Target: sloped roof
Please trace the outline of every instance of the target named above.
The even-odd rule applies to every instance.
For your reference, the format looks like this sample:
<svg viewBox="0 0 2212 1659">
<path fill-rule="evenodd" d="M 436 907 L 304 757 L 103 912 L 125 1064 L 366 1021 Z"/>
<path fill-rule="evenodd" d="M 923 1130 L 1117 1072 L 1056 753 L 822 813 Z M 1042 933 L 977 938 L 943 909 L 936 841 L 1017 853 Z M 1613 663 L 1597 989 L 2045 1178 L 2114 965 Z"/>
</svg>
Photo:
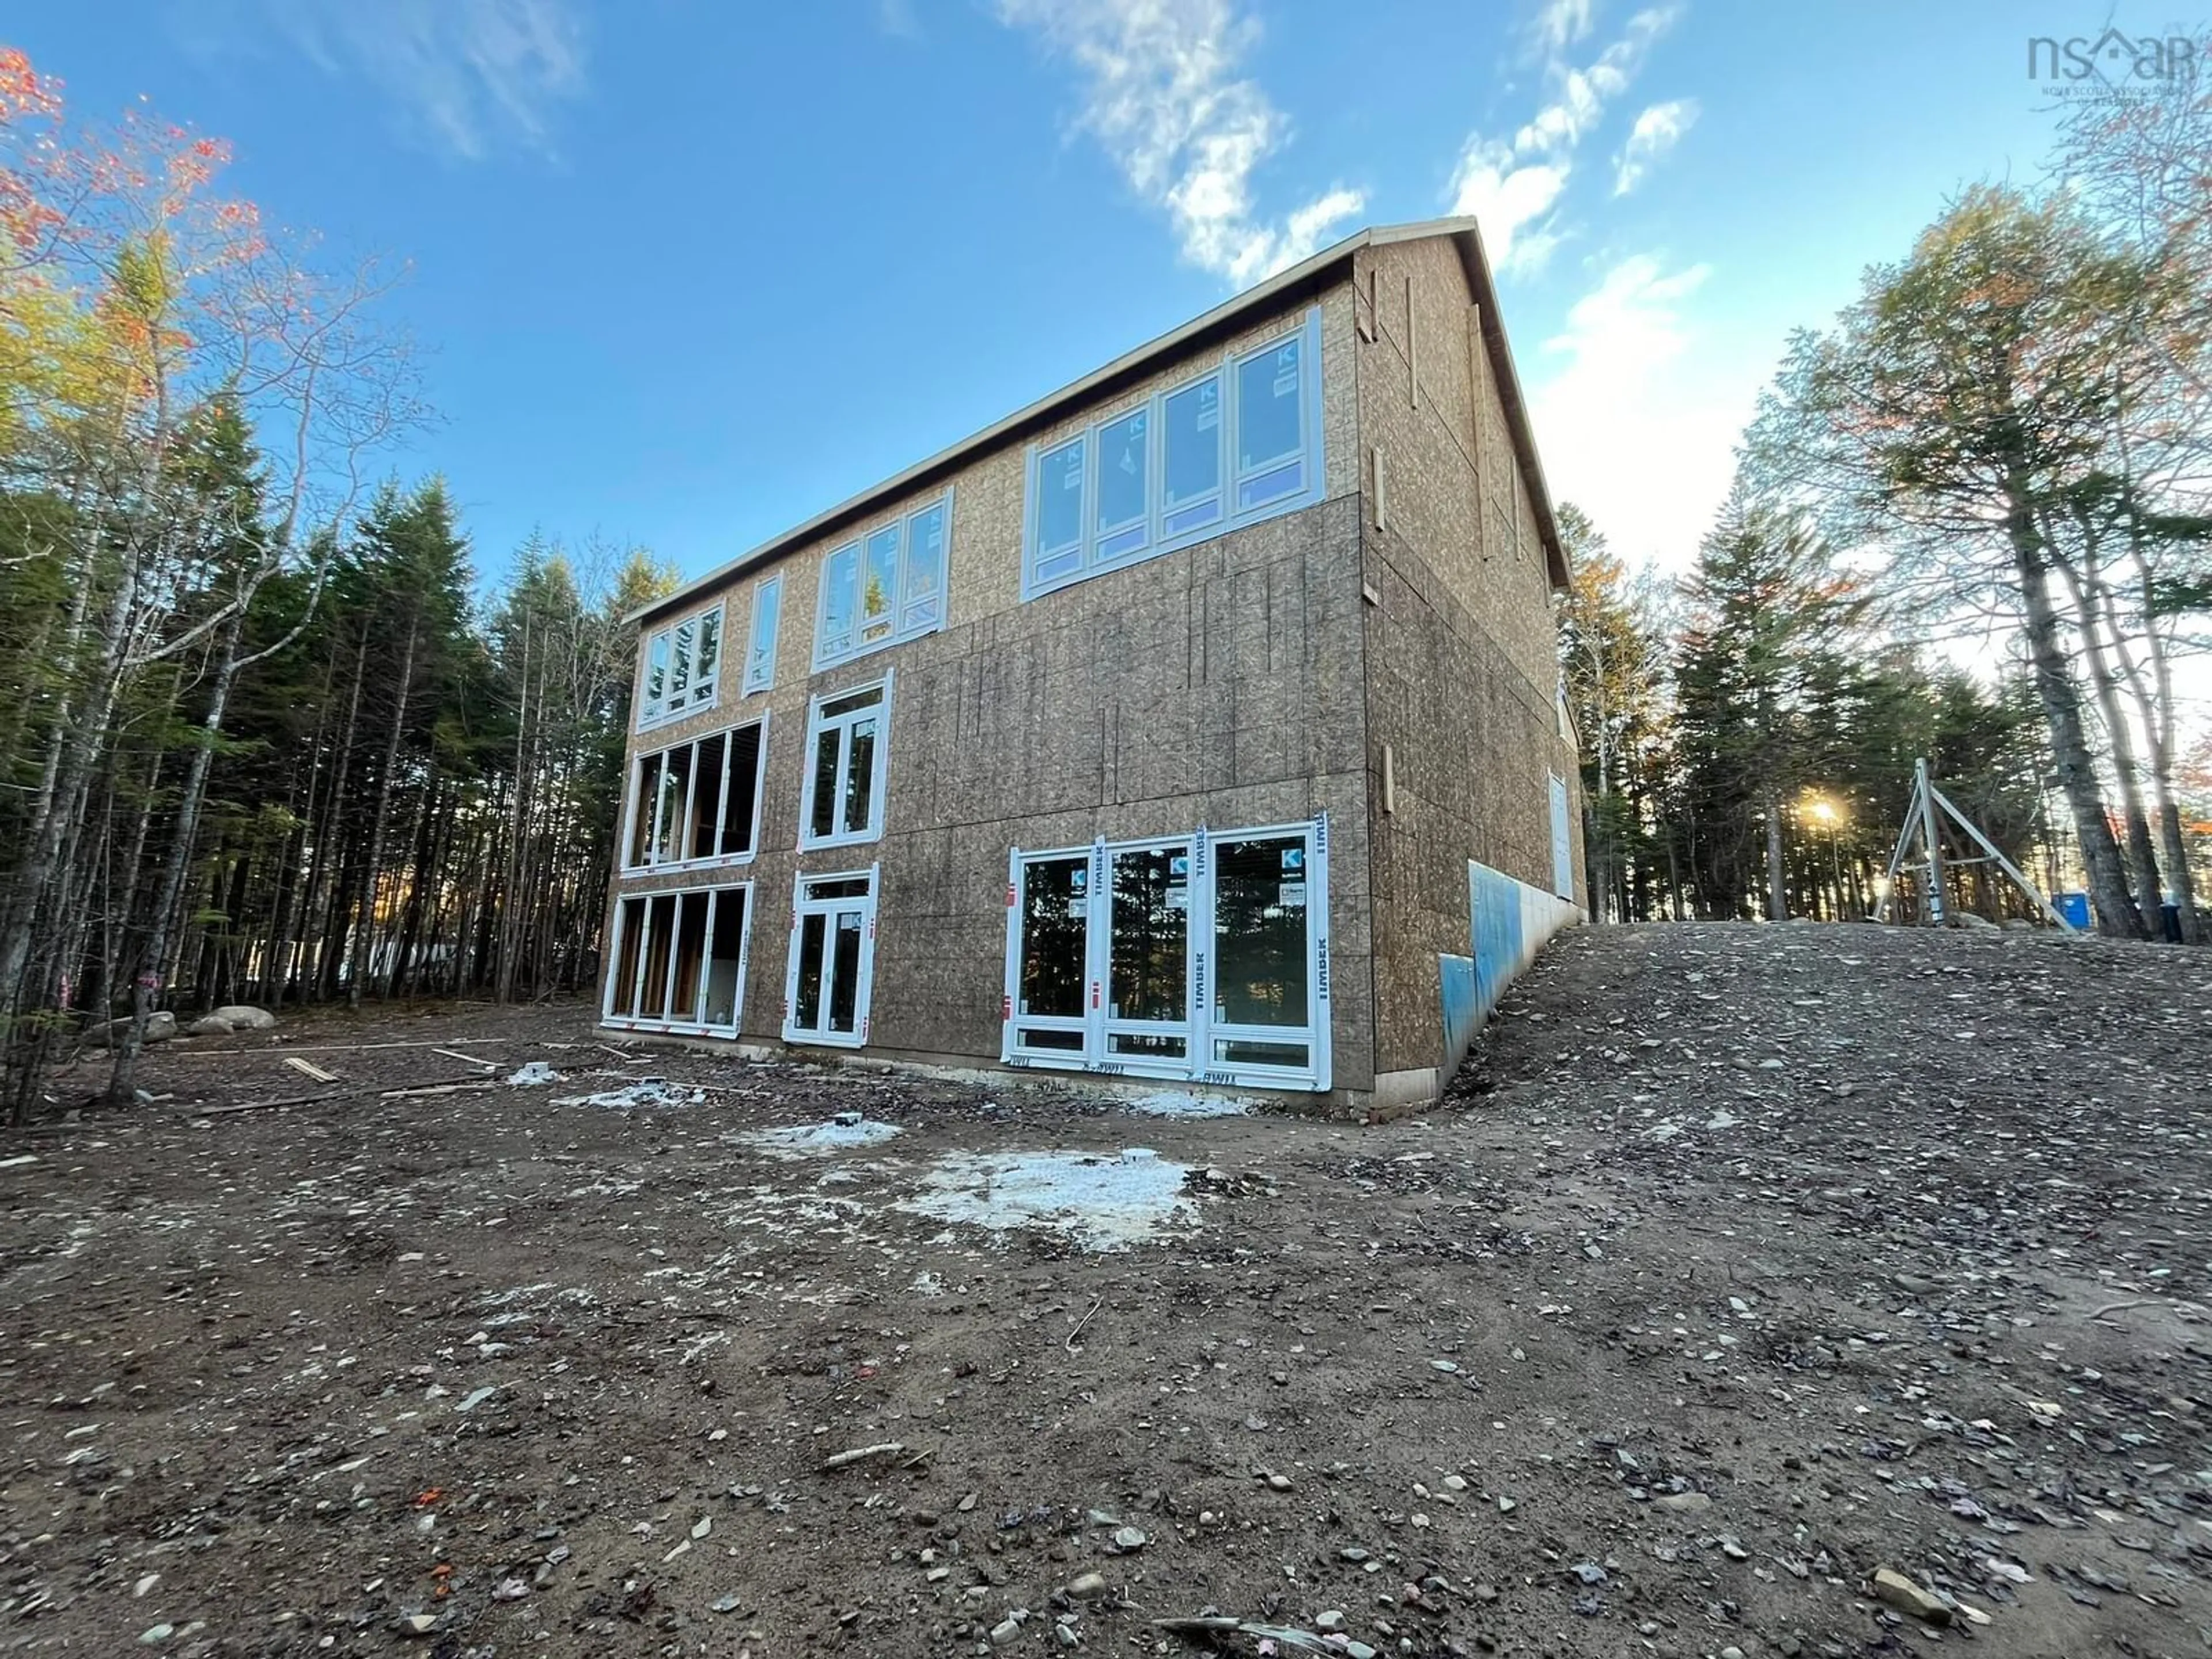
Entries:
<svg viewBox="0 0 2212 1659">
<path fill-rule="evenodd" d="M 1480 329 L 1492 361 L 1513 446 L 1528 481 L 1554 586 L 1565 588 L 1571 574 L 1528 418 L 1525 399 L 1498 312 L 1495 287 L 1474 217 L 1462 216 L 1364 228 L 951 446 L 779 534 L 630 614 L 634 621 L 665 614 L 750 570 L 766 566 L 793 549 L 868 515 L 876 507 L 932 483 L 982 454 L 1047 426 L 1067 409 L 1102 396 L 1154 368 L 1160 361 L 1234 328 L 1252 313 L 1272 308 L 1304 290 L 1319 291 L 1360 249 L 1443 236 L 1453 240 L 1480 310 Z"/>
</svg>

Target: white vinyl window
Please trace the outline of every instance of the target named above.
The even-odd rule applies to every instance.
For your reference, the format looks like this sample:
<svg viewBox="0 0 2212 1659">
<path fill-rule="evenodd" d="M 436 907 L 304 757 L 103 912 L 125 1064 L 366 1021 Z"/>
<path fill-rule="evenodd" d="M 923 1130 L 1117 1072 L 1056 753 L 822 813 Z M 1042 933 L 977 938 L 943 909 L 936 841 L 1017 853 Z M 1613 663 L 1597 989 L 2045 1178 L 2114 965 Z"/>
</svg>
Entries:
<svg viewBox="0 0 2212 1659">
<path fill-rule="evenodd" d="M 822 876 L 800 876 L 796 879 L 782 1036 L 789 1042 L 858 1047 L 868 1042 L 876 913 L 877 869 Z"/>
<path fill-rule="evenodd" d="M 1319 312 L 1315 310 L 1303 326 L 1133 407 L 1121 408 L 1074 435 L 1030 452 L 1024 541 L 1024 597 L 1028 599 L 1108 568 L 1146 558 L 1318 500 L 1322 489 Z"/>
<path fill-rule="evenodd" d="M 1565 779 L 1554 775 L 1549 775 L 1549 803 L 1553 890 L 1557 896 L 1571 902 L 1575 896 L 1571 828 L 1571 810 L 1569 787 Z"/>
<path fill-rule="evenodd" d="M 951 497 L 949 490 L 943 497 L 830 552 L 824 562 L 818 599 L 813 667 L 820 669 L 943 627 Z"/>
<path fill-rule="evenodd" d="M 750 695 L 769 690 L 774 684 L 776 648 L 780 622 L 782 577 L 780 574 L 765 578 L 756 585 L 742 693 Z"/>
<path fill-rule="evenodd" d="M 640 643 L 644 672 L 639 691 L 637 725 L 639 730 L 713 706 L 717 700 L 723 609 L 719 605 L 649 634 Z"/>
<path fill-rule="evenodd" d="M 887 772 L 887 732 L 890 683 L 889 675 L 875 684 L 814 700 L 810 708 L 799 845 L 801 849 L 850 845 L 878 840 L 882 835 Z"/>
<path fill-rule="evenodd" d="M 617 906 L 603 1009 L 605 1023 L 632 1028 L 734 1036 L 739 1028 L 749 944 L 751 889 L 747 884 L 624 897 Z"/>
<path fill-rule="evenodd" d="M 627 871 L 744 863 L 750 859 L 757 849 L 760 798 L 764 772 L 766 716 L 758 720 L 667 749 L 639 755 L 633 764 L 625 814 L 623 867 Z"/>
<path fill-rule="evenodd" d="M 1002 1057 L 1008 1064 L 1325 1092 L 1331 1081 L 1326 819 L 1312 823 L 1036 853 L 1012 854 Z"/>
</svg>

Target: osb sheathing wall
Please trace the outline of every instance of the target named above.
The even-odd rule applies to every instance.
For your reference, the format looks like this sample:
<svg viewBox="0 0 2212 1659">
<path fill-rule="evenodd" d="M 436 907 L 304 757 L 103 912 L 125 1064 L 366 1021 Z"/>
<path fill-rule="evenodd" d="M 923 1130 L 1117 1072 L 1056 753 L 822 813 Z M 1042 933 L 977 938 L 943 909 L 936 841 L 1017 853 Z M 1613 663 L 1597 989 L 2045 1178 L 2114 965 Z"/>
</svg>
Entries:
<svg viewBox="0 0 2212 1659">
<path fill-rule="evenodd" d="M 746 867 L 621 877 L 615 898 L 710 884 L 753 883 L 755 907 L 740 1034 L 753 1041 L 781 1033 L 793 878 L 880 865 L 870 1049 L 972 1063 L 1000 1054 L 1008 851 L 1293 821 L 1329 812 L 1332 980 L 1352 988 L 1369 983 L 1370 902 L 1365 874 L 1368 750 L 1364 716 L 1355 346 L 1350 285 L 1340 282 L 1034 434 L 1040 447 L 1302 324 L 1310 305 L 1321 308 L 1325 501 L 1023 604 L 1020 593 L 1026 440 L 972 459 L 953 477 L 945 629 L 812 674 L 817 584 L 826 555 L 946 489 L 935 483 L 690 601 L 651 626 L 725 604 L 721 694 L 718 707 L 630 737 L 630 758 L 769 714 L 757 858 Z M 885 835 L 873 844 L 799 854 L 796 847 L 809 699 L 877 680 L 891 671 Z M 784 577 L 775 687 L 764 695 L 738 696 L 757 580 L 774 571 Z M 1364 994 L 1334 999 L 1334 1066 L 1337 1089 L 1358 1093 L 1372 1083 L 1373 1036 Z"/>
<path fill-rule="evenodd" d="M 1354 258 L 1354 301 L 1375 335 L 1358 349 L 1364 576 L 1373 601 L 1366 612 L 1371 885 L 1375 898 L 1376 1071 L 1384 1075 L 1449 1067 L 1441 1012 L 1438 954 L 1469 951 L 1469 859 L 1549 891 L 1553 879 L 1548 775 L 1569 781 L 1580 884 L 1580 802 L 1575 752 L 1558 733 L 1555 625 L 1548 568 L 1526 477 L 1520 476 L 1467 277 L 1452 240 L 1435 239 L 1364 249 Z M 1392 786 L 1385 803 L 1384 750 Z"/>
</svg>

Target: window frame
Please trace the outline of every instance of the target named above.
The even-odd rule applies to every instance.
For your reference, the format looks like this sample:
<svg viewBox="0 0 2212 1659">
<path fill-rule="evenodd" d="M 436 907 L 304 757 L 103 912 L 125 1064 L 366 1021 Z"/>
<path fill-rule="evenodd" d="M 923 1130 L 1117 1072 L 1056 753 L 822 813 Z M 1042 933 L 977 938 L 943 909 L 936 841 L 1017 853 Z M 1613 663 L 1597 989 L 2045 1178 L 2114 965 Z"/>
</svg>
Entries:
<svg viewBox="0 0 2212 1659">
<path fill-rule="evenodd" d="M 609 937 L 609 951 L 602 992 L 601 1025 L 612 1029 L 665 1032 L 734 1039 L 743 1034 L 750 945 L 756 915 L 754 883 L 741 882 L 617 893 Z M 634 906 L 649 932 L 654 901 L 672 900 L 672 922 L 680 938 L 684 898 L 703 894 L 708 900 L 699 981 L 689 1019 L 617 1013 L 617 984 Z M 743 907 L 731 1022 L 727 1025 L 709 1023 L 703 1018 L 710 982 L 705 967 L 711 959 L 714 926 L 726 895 L 741 894 Z M 632 975 L 629 1005 L 633 1010 L 641 1006 L 649 949 L 641 947 Z M 663 1008 L 672 996 L 680 960 L 672 941 L 662 986 Z"/>
<path fill-rule="evenodd" d="M 1574 900 L 1573 811 L 1571 795 L 1566 779 L 1556 772 L 1547 772 L 1547 829 L 1552 856 L 1552 882 L 1554 896 L 1572 903 Z"/>
<path fill-rule="evenodd" d="M 750 696 L 773 689 L 781 629 L 781 606 L 784 574 L 778 571 L 763 577 L 755 584 L 748 623 L 746 658 L 740 684 L 740 696 Z M 760 636 L 765 599 L 773 595 L 774 617 L 764 647 Z"/>
<path fill-rule="evenodd" d="M 947 625 L 955 491 L 950 484 L 940 494 L 869 526 L 828 550 L 823 556 L 817 586 L 815 626 L 810 660 L 812 672 L 817 672 L 942 630 Z M 908 591 L 914 524 L 934 511 L 942 513 L 941 543 L 934 593 Z M 848 553 L 854 557 L 854 605 L 847 645 L 832 650 L 824 632 L 831 590 L 828 577 L 833 561 Z M 871 547 L 887 532 L 896 532 L 896 543 L 891 552 L 886 629 L 878 637 L 867 637 L 868 614 L 866 610 Z M 920 623 L 909 622 L 909 613 L 934 597 L 933 611 Z"/>
<path fill-rule="evenodd" d="M 1187 834 L 1110 842 L 1100 838 L 1087 847 L 1012 849 L 1009 854 L 1000 1062 L 1016 1069 L 1036 1068 L 1326 1094 L 1332 1088 L 1334 1013 L 1329 963 L 1328 834 L 1326 813 L 1307 821 L 1216 831 L 1202 826 Z M 1215 849 L 1225 842 L 1301 838 L 1304 841 L 1307 1023 L 1303 1027 L 1270 1026 L 1222 1019 L 1216 933 Z M 1111 862 L 1115 854 L 1187 848 L 1190 859 L 1186 902 L 1187 1018 L 1183 1024 L 1120 1018 L 1107 1004 L 1111 979 Z M 1073 859 L 1088 861 L 1082 1014 L 1079 1017 L 1030 1014 L 1019 1010 L 1025 866 Z M 1304 1044 L 1310 1062 L 1303 1066 L 1213 1060 L 1216 1042 Z M 1181 1035 L 1186 1049 L 1182 1057 L 1115 1054 L 1115 1036 Z M 1083 1033 L 1080 1053 L 1024 1042 L 1024 1030 L 1039 1032 Z"/>
<path fill-rule="evenodd" d="M 872 986 L 881 865 L 873 863 L 866 868 L 799 873 L 793 878 L 792 921 L 787 939 L 784 997 L 781 1036 L 788 1045 L 866 1048 L 871 1038 Z M 846 1033 L 794 1025 L 801 956 L 799 943 L 805 917 L 818 914 L 825 918 L 825 943 L 837 912 L 856 908 L 861 913 L 861 939 L 855 991 L 854 1031 Z M 806 896 L 809 884 L 865 879 L 868 888 L 865 894 L 811 898 Z M 826 949 L 822 970 L 825 975 L 831 970 L 830 957 Z"/>
<path fill-rule="evenodd" d="M 1021 597 L 1024 602 L 1094 576 L 1159 556 L 1323 500 L 1326 491 L 1320 307 L 1315 306 L 1293 326 L 1223 357 L 1205 369 L 1133 402 L 1119 402 L 1047 443 L 1031 441 L 1024 455 L 1024 501 L 1021 550 Z M 1300 447 L 1247 471 L 1241 466 L 1238 384 L 1244 366 L 1293 342 L 1298 346 Z M 1218 385 L 1217 467 L 1211 501 L 1215 511 L 1204 522 L 1170 532 L 1166 521 L 1207 504 L 1205 493 L 1172 508 L 1167 504 L 1168 404 L 1211 381 Z M 1141 413 L 1145 418 L 1146 513 L 1103 531 L 1100 526 L 1102 434 Z M 1077 542 L 1049 550 L 1052 562 L 1078 555 L 1074 568 L 1040 576 L 1048 551 L 1041 547 L 1043 465 L 1079 442 L 1083 447 Z M 1299 463 L 1307 470 L 1300 488 L 1246 508 L 1237 506 L 1243 485 Z M 1142 540 L 1102 555 L 1101 544 L 1119 541 L 1139 525 L 1145 532 Z"/>
<path fill-rule="evenodd" d="M 618 852 L 620 873 L 626 878 L 679 871 L 732 867 L 750 863 L 759 854 L 771 710 L 763 710 L 753 719 L 659 748 L 636 750 L 630 757 Z M 719 738 L 724 744 L 720 797 L 716 806 L 714 842 L 719 848 L 726 823 L 734 775 L 730 764 L 730 742 L 738 732 L 757 728 L 759 733 L 752 781 L 754 808 L 750 844 L 738 852 L 655 860 L 648 855 L 660 840 L 662 791 L 656 787 L 652 803 L 653 823 L 644 845 L 648 856 L 642 861 L 635 861 L 639 812 L 646 806 L 644 778 L 649 763 L 659 761 L 657 775 L 665 775 L 668 756 L 688 750 L 692 755 L 678 820 L 688 827 L 696 822 L 694 802 L 698 784 L 699 751 L 704 744 Z"/>
<path fill-rule="evenodd" d="M 870 844 L 882 840 L 887 802 L 893 672 L 888 669 L 878 678 L 834 691 L 817 695 L 810 700 L 805 744 L 802 748 L 798 849 L 802 852 Z M 825 727 L 823 711 L 828 704 L 842 702 L 873 690 L 879 694 L 872 708 L 878 723 L 869 791 L 869 813 L 867 827 L 859 831 L 838 830 L 820 836 L 812 832 L 817 781 L 816 760 L 819 739 Z M 844 787 L 851 763 L 850 728 L 872 711 L 862 708 L 833 718 L 828 724 L 842 728 L 837 782 Z"/>
<path fill-rule="evenodd" d="M 726 644 L 726 603 L 719 601 L 640 636 L 638 675 L 634 685 L 636 706 L 633 729 L 641 732 L 717 708 Z M 715 648 L 710 674 L 702 684 L 694 680 L 695 664 L 687 660 L 684 665 L 684 689 L 682 701 L 671 704 L 668 684 L 677 672 L 676 641 L 684 629 L 690 629 L 692 651 L 695 654 L 710 619 L 713 624 Z M 666 654 L 660 666 L 665 678 L 659 698 L 648 698 L 646 688 L 654 669 L 654 653 L 664 648 Z"/>
</svg>

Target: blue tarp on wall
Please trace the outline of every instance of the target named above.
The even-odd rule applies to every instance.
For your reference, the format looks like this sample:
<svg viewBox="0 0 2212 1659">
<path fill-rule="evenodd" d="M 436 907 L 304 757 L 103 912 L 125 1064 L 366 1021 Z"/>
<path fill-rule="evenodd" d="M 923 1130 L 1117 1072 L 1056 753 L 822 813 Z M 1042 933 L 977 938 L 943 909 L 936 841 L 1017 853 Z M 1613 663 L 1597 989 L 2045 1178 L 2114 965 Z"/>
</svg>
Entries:
<svg viewBox="0 0 2212 1659">
<path fill-rule="evenodd" d="M 1443 1012 L 1448 1054 L 1454 1061 L 1465 1054 L 1505 988 L 1533 959 L 1544 943 L 1561 927 L 1582 918 L 1576 905 L 1477 862 L 1469 861 L 1471 957 L 1446 954 L 1440 957 Z"/>
</svg>

